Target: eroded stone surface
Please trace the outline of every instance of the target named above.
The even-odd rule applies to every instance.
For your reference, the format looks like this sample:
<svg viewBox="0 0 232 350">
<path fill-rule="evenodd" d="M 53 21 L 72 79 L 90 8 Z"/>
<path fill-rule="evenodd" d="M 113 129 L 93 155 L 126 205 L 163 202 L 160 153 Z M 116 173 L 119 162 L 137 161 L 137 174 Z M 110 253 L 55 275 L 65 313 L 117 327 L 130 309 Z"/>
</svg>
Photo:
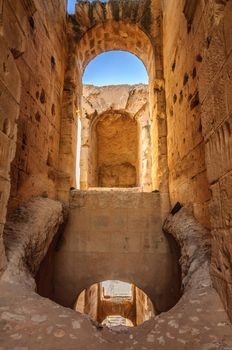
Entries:
<svg viewBox="0 0 232 350">
<path fill-rule="evenodd" d="M 14 210 L 9 216 L 4 232 L 4 241 L 6 248 L 6 253 L 8 262 L 6 270 L 1 279 L 10 283 L 31 283 L 34 287 L 34 281 L 32 278 L 37 272 L 42 261 L 45 256 L 52 241 L 64 219 L 62 204 L 52 200 L 38 197 L 33 199 L 25 206 Z"/>
<path fill-rule="evenodd" d="M 212 227 L 212 273 L 214 282 L 228 312 L 231 316 L 231 251 L 231 139 L 231 70 L 232 38 L 231 31 L 232 1 L 200 1 L 195 7 L 193 0 L 175 1 L 160 0 L 142 1 L 111 1 L 107 4 L 80 2 L 75 15 L 66 23 L 65 1 L 25 0 L 13 1 L 0 1 L 0 107 L 0 234 L 3 232 L 10 188 L 9 168 L 16 149 L 11 175 L 11 197 L 10 206 L 15 206 L 35 195 L 43 193 L 51 197 L 57 194 L 68 203 L 70 187 L 75 186 L 75 169 L 77 114 L 81 107 L 82 73 L 87 63 L 98 54 L 113 49 L 125 50 L 136 54 L 145 63 L 149 76 L 149 101 L 152 120 L 151 126 L 152 156 L 152 184 L 154 190 L 161 190 L 166 197 L 166 211 L 169 205 L 169 193 L 172 205 L 178 200 L 192 208 L 196 218 L 208 228 Z M 223 341 L 213 340 L 213 331 L 202 348 L 223 347 Z M 5 250 L 0 237 L 0 271 L 5 267 Z M 19 342 L 22 337 L 18 329 L 10 336 Z M 163 334 L 157 338 L 161 347 L 167 342 Z M 186 340 L 178 336 L 178 343 L 181 347 Z M 16 121 L 18 117 L 18 134 L 16 139 Z M 172 340 L 173 334 L 167 330 L 168 337 Z M 198 329 L 194 327 L 194 334 L 198 334 Z M 150 343 L 154 337 L 148 337 Z M 11 343 L 13 349 L 18 346 Z M 219 321 L 219 329 L 223 322 Z M 36 340 L 41 340 L 40 334 Z"/>
<path fill-rule="evenodd" d="M 211 271 L 214 283 L 231 318 L 232 317 L 231 280 L 232 273 L 231 262 L 231 222 L 230 215 L 231 209 L 232 131 L 232 120 L 231 116 L 232 108 L 231 86 L 232 56 L 232 28 L 230 24 L 232 16 L 232 1 L 199 1 L 194 9 L 194 1 L 185 0 L 185 7 L 187 18 L 190 9 L 192 21 L 189 29 L 183 11 L 183 2 L 164 1 L 164 63 L 168 135 L 168 162 L 170 173 L 169 179 L 170 197 L 173 206 L 177 200 L 192 206 L 196 218 L 206 226 L 212 229 L 212 264 Z"/>
<path fill-rule="evenodd" d="M 1 348 L 6 349 L 58 349 L 65 347 L 71 349 L 97 349 L 102 350 L 111 348 L 115 350 L 122 349 L 148 350 L 153 349 L 172 349 L 176 350 L 187 349 L 195 350 L 212 349 L 226 350 L 232 348 L 232 328 L 216 292 L 212 287 L 209 272 L 208 254 L 187 254 L 189 260 L 197 267 L 193 273 L 189 261 L 188 263 L 190 276 L 188 285 L 180 301 L 168 312 L 160 315 L 138 327 L 131 329 L 110 330 L 104 327 L 100 328 L 93 325 L 88 318 L 72 310 L 60 306 L 47 299 L 40 297 L 27 283 L 19 284 L 11 283 L 0 280 L 0 326 Z M 181 216 L 187 221 L 193 222 L 191 215 L 182 209 L 182 213 L 177 213 L 174 222 L 176 237 L 184 236 L 184 231 L 177 229 L 179 224 L 181 228 Z M 183 240 L 185 249 L 190 252 L 192 244 L 194 245 L 194 236 L 189 240 Z M 167 231 L 171 233 L 172 219 L 170 219 Z M 25 274 L 24 279 L 29 277 Z M 201 228 L 199 224 L 198 231 Z"/>
</svg>

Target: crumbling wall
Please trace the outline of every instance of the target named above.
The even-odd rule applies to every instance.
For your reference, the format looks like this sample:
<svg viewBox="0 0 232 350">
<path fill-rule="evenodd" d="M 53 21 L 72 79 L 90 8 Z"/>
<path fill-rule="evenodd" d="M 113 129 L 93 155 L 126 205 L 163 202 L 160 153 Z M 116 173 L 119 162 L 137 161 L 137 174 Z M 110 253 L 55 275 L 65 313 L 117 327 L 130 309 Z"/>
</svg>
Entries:
<svg viewBox="0 0 232 350">
<path fill-rule="evenodd" d="M 212 255 L 211 274 L 213 278 L 214 285 L 222 298 L 225 307 L 232 320 L 232 238 L 231 234 L 232 230 L 232 28 L 231 24 L 232 16 L 232 1 L 210 1 L 206 7 L 204 12 L 204 16 L 206 23 L 206 29 L 202 35 L 202 44 L 200 53 L 202 57 L 202 64 L 199 73 L 199 88 L 200 98 L 202 102 L 202 130 L 205 142 L 206 165 L 211 194 L 212 196 L 209 207 L 212 230 Z"/>
<path fill-rule="evenodd" d="M 3 7 L 0 6 L 0 68 L 1 66 L 0 73 L 0 276 L 4 268 L 6 260 L 5 257 L 5 251 L 2 238 L 3 230 L 5 222 L 8 200 L 10 192 L 10 166 L 15 154 L 15 150 L 17 131 L 16 121 L 19 113 L 19 104 L 21 85 L 20 76 L 11 51 L 8 45 L 5 30 L 3 27 Z"/>
<path fill-rule="evenodd" d="M 231 25 L 232 11 L 232 1 L 218 1 L 214 0 L 198 2 L 186 0 L 185 1 L 175 2 L 164 1 L 164 54 L 166 85 L 168 125 L 168 161 L 170 173 L 170 194 L 172 203 L 178 200 L 193 207 L 194 214 L 203 225 L 212 227 L 212 254 L 211 273 L 216 287 L 230 316 L 232 317 L 232 271 L 231 260 L 232 256 L 231 233 L 232 226 L 231 213 L 231 203 L 232 138 L 231 134 L 232 122 L 232 72 L 232 29 Z"/>
<path fill-rule="evenodd" d="M 199 221 L 206 226 L 210 225 L 209 221 L 208 206 L 210 195 L 206 172 L 205 157 L 205 145 L 202 133 L 201 112 L 201 103 L 199 93 L 199 82 L 200 70 L 202 63 L 201 51 L 199 46 L 202 41 L 202 34 L 200 27 L 204 22 L 200 22 L 203 9 L 203 2 L 198 5 L 194 18 L 194 22 L 192 26 L 192 30 L 189 31 L 187 21 L 183 12 L 185 1 L 164 1 L 164 66 L 166 97 L 166 104 L 168 135 L 167 139 L 168 155 L 169 179 L 169 185 L 171 204 L 173 205 L 178 201 L 193 208 L 194 214 Z"/>
<path fill-rule="evenodd" d="M 59 0 L 54 2 L 42 0 L 38 1 L 21 0 L 15 1 L 3 0 L 2 5 L 2 29 L 7 47 L 13 56 L 20 75 L 22 86 L 20 101 L 18 99 L 17 92 L 13 90 L 13 98 L 19 103 L 20 109 L 18 123 L 18 131 L 15 158 L 11 167 L 11 190 L 10 207 L 16 207 L 33 196 L 47 192 L 50 197 L 56 197 L 56 184 L 58 165 L 58 158 L 60 135 L 61 106 L 63 87 L 65 53 L 66 41 L 65 37 L 66 19 L 66 0 Z M 17 74 L 13 75 L 16 68 L 6 67 L 9 72 L 8 80 L 10 76 L 11 90 L 17 82 Z M 4 98 L 10 109 L 11 98 Z"/>
</svg>

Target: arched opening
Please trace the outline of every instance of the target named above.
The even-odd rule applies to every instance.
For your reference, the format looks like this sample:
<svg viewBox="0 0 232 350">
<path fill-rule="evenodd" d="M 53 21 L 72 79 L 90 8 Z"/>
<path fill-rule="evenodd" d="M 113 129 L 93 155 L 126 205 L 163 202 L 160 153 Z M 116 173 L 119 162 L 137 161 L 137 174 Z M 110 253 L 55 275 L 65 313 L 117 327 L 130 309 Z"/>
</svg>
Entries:
<svg viewBox="0 0 232 350">
<path fill-rule="evenodd" d="M 106 86 L 113 85 L 119 85 L 128 84 L 132 85 L 139 84 L 148 84 L 148 75 L 146 67 L 141 59 L 134 54 L 128 51 L 118 50 L 111 50 L 99 54 L 90 61 L 85 68 L 83 74 L 82 81 L 84 85 Z"/>
<path fill-rule="evenodd" d="M 94 284 L 82 291 L 78 297 L 74 307 L 75 310 L 84 314 L 87 314 L 92 320 L 109 327 L 116 326 L 137 326 L 152 318 L 155 314 L 152 302 L 149 298 L 143 291 L 133 284 L 128 283 L 117 280 L 109 280 Z"/>
<path fill-rule="evenodd" d="M 160 56 L 156 54 L 155 46 L 159 47 L 158 42 L 153 46 L 145 27 L 140 25 L 132 20 L 127 20 L 123 19 L 117 20 L 112 19 L 107 11 L 107 17 L 99 17 L 99 11 L 103 11 L 105 7 L 110 9 L 111 5 L 107 3 L 100 9 L 95 1 L 91 4 L 83 4 L 77 5 L 75 16 L 70 23 L 70 28 L 75 34 L 76 45 L 70 46 L 70 50 L 69 61 L 67 62 L 68 72 L 65 85 L 73 87 L 72 94 L 68 93 L 64 98 L 66 106 L 64 115 L 72 115 L 82 110 L 85 88 L 82 84 L 82 78 L 88 64 L 99 55 L 111 51 L 115 51 L 119 50 L 131 53 L 141 60 L 146 68 L 148 75 L 147 97 L 148 101 L 147 108 L 151 122 L 144 126 L 143 132 L 145 136 L 149 133 L 151 136 L 149 143 L 151 159 L 142 159 L 143 170 L 139 172 L 146 180 L 141 182 L 143 190 L 149 191 L 154 190 L 161 190 L 166 193 L 167 191 L 167 163 L 165 143 L 166 137 L 166 126 L 164 96 L 163 82 L 161 75 L 162 68 L 160 62 Z M 61 142 L 60 155 L 61 182 L 65 184 L 59 194 L 59 198 L 63 200 L 67 201 L 69 197 L 65 190 L 76 186 L 76 152 L 77 136 L 75 118 L 65 118 L 65 125 L 70 137 L 70 152 L 68 153 Z M 88 164 L 84 163 L 81 157 L 81 170 L 80 189 L 88 189 Z M 86 9 L 91 7 L 96 23 L 94 26 L 89 23 L 84 23 L 81 14 L 84 8 Z M 84 146 L 84 154 L 88 153 L 89 144 L 82 141 L 82 146 Z M 82 119 L 82 134 L 89 131 L 85 127 Z M 95 111 L 95 109 L 91 110 L 91 106 L 88 115 L 88 119 Z M 77 21 L 80 25 L 78 28 L 74 25 Z M 106 111 L 106 110 L 96 111 L 100 114 Z"/>
<path fill-rule="evenodd" d="M 95 57 L 87 66 L 83 78 L 83 82 L 87 82 L 93 85 L 83 85 L 83 91 L 81 121 L 81 147 L 80 164 L 80 189 L 86 189 L 100 187 L 106 187 L 111 188 L 115 187 L 128 188 L 138 187 L 146 191 L 151 191 L 152 148 L 151 143 L 151 122 L 149 106 L 148 76 L 144 63 L 133 54 L 123 51 L 109 51 Z"/>
</svg>

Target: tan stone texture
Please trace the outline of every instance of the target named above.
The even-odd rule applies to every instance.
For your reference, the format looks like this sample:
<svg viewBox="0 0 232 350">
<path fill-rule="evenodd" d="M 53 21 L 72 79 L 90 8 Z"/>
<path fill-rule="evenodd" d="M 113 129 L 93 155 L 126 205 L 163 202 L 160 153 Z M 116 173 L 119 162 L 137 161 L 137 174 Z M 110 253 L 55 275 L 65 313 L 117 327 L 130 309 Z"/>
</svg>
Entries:
<svg viewBox="0 0 232 350">
<path fill-rule="evenodd" d="M 172 271 L 170 256 L 161 228 L 164 217 L 172 205 L 179 201 L 191 210 L 197 220 L 206 228 L 210 229 L 212 250 L 211 273 L 213 282 L 232 320 L 232 247 L 231 243 L 232 218 L 231 214 L 232 186 L 232 0 L 125 0 L 119 1 L 111 0 L 106 3 L 78 1 L 75 15 L 67 17 L 65 0 L 48 1 L 44 0 L 0 0 L 0 276 L 6 267 L 12 267 L 12 274 L 23 266 L 28 274 L 25 261 L 33 267 L 33 255 L 27 240 L 31 225 L 24 227 L 25 241 L 14 242 L 9 234 L 15 266 L 7 260 L 2 238 L 7 212 L 38 195 L 63 200 L 70 208 L 70 216 L 65 233 L 64 242 L 57 254 L 58 265 L 56 279 L 59 301 L 70 306 L 80 291 L 96 281 L 96 272 L 103 278 L 102 267 L 112 258 L 113 276 L 119 270 L 139 283 L 151 298 L 157 297 L 159 311 L 167 308 L 166 292 L 172 292 L 169 282 Z M 87 64 L 99 54 L 110 50 L 126 50 L 138 56 L 146 66 L 149 78 L 146 116 L 149 110 L 150 145 L 146 127 L 138 138 L 151 156 L 143 158 L 144 150 L 138 158 L 144 167 L 129 161 L 137 169 L 136 186 L 140 182 L 148 184 L 155 193 L 106 191 L 92 193 L 79 192 L 70 198 L 70 188 L 75 187 L 76 165 L 77 121 L 82 112 L 83 98 L 82 75 Z M 138 331 L 135 345 L 122 335 L 121 340 L 125 347 L 141 349 L 146 341 L 146 348 L 191 349 L 211 349 L 217 343 L 226 348 L 231 347 L 231 328 L 208 275 L 208 261 L 200 267 L 194 258 L 193 273 L 190 277 L 190 287 L 177 305 L 166 315 L 154 320 L 148 332 L 144 331 L 142 341 Z M 62 327 L 50 328 L 60 324 L 59 309 L 71 316 L 66 323 L 72 327 L 72 317 L 75 322 L 75 332 L 68 335 L 71 349 L 77 347 L 73 337 L 80 339 L 80 348 L 84 349 L 90 332 L 92 348 L 109 349 L 109 333 L 99 338 L 88 320 L 83 321 L 86 328 L 81 336 L 75 333 L 79 326 L 80 317 L 44 299 L 23 285 L 1 281 L 1 337 L 4 348 L 13 348 L 27 346 L 40 349 L 67 346 L 66 332 Z M 137 93 L 138 87 L 117 87 L 114 95 L 117 103 L 109 98 L 99 104 L 98 96 L 106 94 L 103 88 L 98 94 L 96 87 L 90 87 L 88 115 L 93 117 L 96 109 L 99 115 L 113 109 L 121 113 L 128 109 L 132 119 L 140 115 L 137 108 L 144 98 L 144 93 Z M 36 313 L 31 316 L 31 310 L 47 312 L 53 317 L 46 321 L 41 329 L 30 327 L 34 320 L 42 320 Z M 46 245 L 47 232 L 43 235 L 34 228 L 36 240 L 30 238 L 29 243 L 41 242 Z M 88 186 L 88 163 L 83 178 L 84 188 Z M 49 338 L 38 346 L 42 332 Z M 89 124 L 84 124 L 86 140 L 89 136 Z M 127 186 L 135 183 L 130 174 Z M 118 341 L 115 337 L 113 348 L 118 349 Z M 88 152 L 84 151 L 84 160 L 89 159 Z M 177 317 L 181 326 L 174 327 Z M 203 311 L 197 311 L 195 300 Z M 12 329 L 23 329 L 24 335 Z M 165 274 L 158 273 L 161 265 Z M 182 251 L 182 261 L 187 257 Z M 135 95 L 127 95 L 135 89 Z M 31 336 L 33 329 L 37 338 Z M 196 242 L 201 236 L 196 233 Z M 199 328 L 193 328 L 196 321 Z M 51 333 L 55 340 L 49 339 Z"/>
<path fill-rule="evenodd" d="M 7 207 L 10 191 L 10 166 L 15 154 L 17 130 L 16 123 L 19 113 L 19 104 L 21 84 L 19 73 L 12 54 L 8 46 L 7 37 L 1 23 L 0 24 L 0 68 L 1 66 L 0 73 L 0 275 L 1 275 L 6 264 L 5 252 L 2 235 L 6 217 Z"/>
<path fill-rule="evenodd" d="M 13 56 L 20 76 L 22 87 L 19 105 L 20 106 L 16 147 L 16 155 L 11 167 L 11 190 L 10 207 L 16 207 L 33 196 L 47 192 L 50 197 L 56 197 L 56 181 L 58 173 L 61 108 L 63 88 L 66 40 L 65 35 L 65 22 L 66 16 L 65 1 L 50 2 L 44 1 L 31 1 L 30 7 L 25 0 L 21 1 L 4 1 L 3 12 L 3 32 Z M 10 79 L 12 86 L 16 86 L 14 80 Z"/>
<path fill-rule="evenodd" d="M 121 114 L 111 114 L 109 113 L 99 120 L 96 126 L 97 148 L 98 160 L 97 158 L 98 168 L 98 185 L 101 187 L 135 187 L 137 183 L 137 178 L 138 146 L 138 138 L 137 125 L 136 121 L 125 115 Z"/>
<path fill-rule="evenodd" d="M 209 227 L 209 219 L 207 207 L 210 196 L 206 174 L 205 155 L 205 148 L 202 135 L 201 116 L 201 108 L 199 100 L 199 86 L 198 71 L 201 65 L 199 54 L 200 53 L 198 45 L 199 35 L 195 28 L 188 33 L 186 20 L 183 13 L 183 2 L 170 2 L 166 1 L 164 11 L 164 64 L 167 111 L 167 120 L 168 134 L 167 141 L 168 153 L 169 183 L 171 203 L 174 205 L 176 201 L 180 201 L 184 204 L 192 207 L 195 215 L 203 224 Z M 198 4 L 197 10 L 202 11 L 202 4 Z M 194 19 L 195 21 L 199 20 L 196 12 Z M 175 17 L 175 22 L 170 19 Z"/>
<path fill-rule="evenodd" d="M 172 204 L 179 198 L 182 202 L 191 205 L 197 218 L 204 224 L 209 227 L 209 217 L 211 222 L 212 232 L 212 271 L 215 284 L 231 316 L 231 282 L 227 277 L 232 274 L 232 270 L 228 263 L 231 255 L 230 238 L 231 217 L 230 213 L 231 201 L 231 189 L 230 173 L 232 169 L 231 106 L 232 97 L 231 92 L 232 47 L 231 37 L 232 29 L 231 25 L 232 11 L 232 1 L 199 1 L 192 15 L 192 24 L 187 32 L 185 18 L 182 12 L 182 2 L 166 2 L 164 8 L 164 59 L 166 82 L 167 110 L 168 122 L 168 161 L 170 173 L 170 195 Z M 210 186 L 211 195 L 208 190 L 207 179 Z M 175 21 L 170 20 L 175 16 Z M 191 0 L 185 2 L 190 4 Z"/>
</svg>

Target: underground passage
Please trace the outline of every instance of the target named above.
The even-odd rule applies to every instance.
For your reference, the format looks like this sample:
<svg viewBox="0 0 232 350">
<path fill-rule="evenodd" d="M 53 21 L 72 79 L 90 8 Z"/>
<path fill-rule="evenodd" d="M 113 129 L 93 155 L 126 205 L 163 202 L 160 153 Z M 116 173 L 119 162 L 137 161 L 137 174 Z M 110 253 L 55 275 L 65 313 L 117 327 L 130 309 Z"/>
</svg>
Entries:
<svg viewBox="0 0 232 350">
<path fill-rule="evenodd" d="M 93 321 L 97 321 L 99 324 L 106 325 L 110 327 L 121 326 L 125 326 L 132 327 L 141 324 L 154 316 L 154 311 L 152 303 L 145 293 L 134 285 L 125 282 L 117 281 L 105 281 L 93 285 L 81 292 L 74 307 L 75 310 L 90 316 Z"/>
<path fill-rule="evenodd" d="M 197 350 L 232 350 L 232 215 L 232 199 L 232 0 L 206 0 L 202 1 L 188 0 L 53 0 L 0 0 L 0 350 L 77 350 Z"/>
</svg>

